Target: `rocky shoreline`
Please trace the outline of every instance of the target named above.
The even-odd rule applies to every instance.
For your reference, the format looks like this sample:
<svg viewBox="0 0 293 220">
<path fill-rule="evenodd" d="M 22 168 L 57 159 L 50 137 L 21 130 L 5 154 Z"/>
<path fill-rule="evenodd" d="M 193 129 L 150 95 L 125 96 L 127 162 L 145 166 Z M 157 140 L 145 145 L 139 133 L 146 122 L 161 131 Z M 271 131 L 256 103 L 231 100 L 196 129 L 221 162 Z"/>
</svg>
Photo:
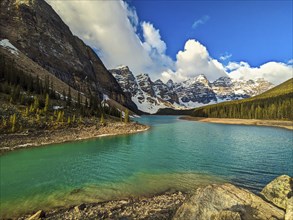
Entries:
<svg viewBox="0 0 293 220">
<path fill-rule="evenodd" d="M 179 118 L 183 120 L 196 121 L 212 123 L 226 124 L 243 125 L 247 125 L 266 126 L 283 128 L 290 130 L 293 130 L 293 121 L 287 121 L 273 120 L 269 120 L 249 119 L 244 119 L 224 118 L 208 118 L 198 117 L 186 116 L 182 116 Z"/>
<path fill-rule="evenodd" d="M 88 204 L 81 204 L 73 207 L 57 209 L 46 212 L 40 210 L 31 215 L 22 216 L 17 220 L 56 219 L 122 219 L 126 220 L 135 219 L 152 219 L 197 220 L 255 220 L 270 219 L 279 220 L 283 219 L 288 220 L 293 220 L 293 178 L 286 175 L 282 175 L 271 182 L 262 190 L 259 196 L 245 189 L 240 188 L 228 183 L 222 184 L 213 184 L 203 187 L 198 188 L 192 195 L 180 192 L 168 192 L 150 197 L 133 198 L 104 202 Z"/>
<path fill-rule="evenodd" d="M 30 216 L 30 215 L 23 216 L 17 219 L 19 220 L 23 220 L 27 219 L 31 220 L 36 219 L 50 219 L 48 220 L 62 219 L 122 219 L 171 219 L 174 215 L 176 211 L 182 204 L 186 198 L 187 194 L 180 192 L 167 192 L 149 197 L 132 198 L 103 202 L 87 204 L 82 204 L 75 206 L 67 208 L 56 209 L 46 212 L 40 210 L 34 214 Z"/>
<path fill-rule="evenodd" d="M 96 125 L 85 126 L 81 126 L 74 128 L 65 128 L 53 130 L 48 130 L 28 131 L 20 133 L 6 134 L 0 134 L 0 154 L 11 151 L 25 148 L 42 146 L 46 145 L 53 144 L 68 142 L 108 136 L 128 134 L 132 134 L 145 131 L 149 129 L 149 126 L 140 124 L 135 122 L 126 123 L 120 122 L 107 122 L 106 126 L 101 126 L 97 128 Z"/>
</svg>

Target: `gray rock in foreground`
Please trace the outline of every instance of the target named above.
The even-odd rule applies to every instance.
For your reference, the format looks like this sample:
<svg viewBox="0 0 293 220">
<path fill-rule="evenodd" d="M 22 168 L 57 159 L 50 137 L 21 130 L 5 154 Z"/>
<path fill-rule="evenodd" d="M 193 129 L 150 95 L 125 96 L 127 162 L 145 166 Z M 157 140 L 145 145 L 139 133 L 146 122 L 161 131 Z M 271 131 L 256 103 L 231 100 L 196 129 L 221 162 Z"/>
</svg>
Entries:
<svg viewBox="0 0 293 220">
<path fill-rule="evenodd" d="M 252 193 L 247 190 L 239 188 L 231 184 L 215 185 L 214 184 L 203 188 L 199 188 L 194 195 L 189 198 L 177 211 L 174 217 L 175 220 L 179 220 L 180 219 L 184 220 L 188 219 L 201 220 L 221 220 L 229 220 L 233 219 L 237 220 L 280 219 L 284 219 L 284 211 L 276 207 L 271 204 L 264 201 L 264 200 Z"/>
<path fill-rule="evenodd" d="M 289 194 L 292 194 L 293 178 L 290 177 L 286 175 L 283 175 L 278 177 L 265 186 L 261 193 L 267 200 L 271 202 L 275 205 L 283 209 L 287 209 L 287 204 L 289 197 L 293 196 Z"/>
<path fill-rule="evenodd" d="M 261 193 L 268 201 L 281 208 L 286 210 L 285 220 L 292 220 L 293 218 L 293 178 L 290 178 L 292 177 L 285 175 L 283 175 L 278 177 L 265 186 Z"/>
</svg>

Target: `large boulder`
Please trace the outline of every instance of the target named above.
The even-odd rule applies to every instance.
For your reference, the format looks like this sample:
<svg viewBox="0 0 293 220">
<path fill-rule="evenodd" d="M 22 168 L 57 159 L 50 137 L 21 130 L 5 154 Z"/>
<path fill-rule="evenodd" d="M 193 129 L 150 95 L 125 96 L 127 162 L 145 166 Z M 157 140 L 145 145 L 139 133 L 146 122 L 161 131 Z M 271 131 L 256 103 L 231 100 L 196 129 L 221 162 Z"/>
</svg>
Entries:
<svg viewBox="0 0 293 220">
<path fill-rule="evenodd" d="M 286 209 L 287 208 L 287 204 L 289 197 L 292 197 L 292 195 L 293 179 L 287 175 L 283 175 L 278 177 L 265 186 L 261 193 L 266 199 L 282 209 Z"/>
<path fill-rule="evenodd" d="M 181 206 L 177 211 L 174 217 L 175 220 L 183 219 L 210 220 L 208 219 L 215 220 L 229 220 L 233 219 L 238 220 L 271 219 L 284 219 L 284 211 L 263 200 L 263 199 L 248 191 L 227 183 L 222 185 L 215 185 L 215 184 L 207 186 L 206 187 L 197 189 L 194 195 Z"/>
<path fill-rule="evenodd" d="M 293 178 L 290 178 L 292 177 L 285 175 L 283 175 L 278 177 L 271 182 L 267 185 L 264 188 L 261 192 L 261 193 L 268 201 L 281 208 L 285 210 L 286 210 L 286 215 L 285 219 L 288 220 L 292 220 L 293 218 Z"/>
</svg>

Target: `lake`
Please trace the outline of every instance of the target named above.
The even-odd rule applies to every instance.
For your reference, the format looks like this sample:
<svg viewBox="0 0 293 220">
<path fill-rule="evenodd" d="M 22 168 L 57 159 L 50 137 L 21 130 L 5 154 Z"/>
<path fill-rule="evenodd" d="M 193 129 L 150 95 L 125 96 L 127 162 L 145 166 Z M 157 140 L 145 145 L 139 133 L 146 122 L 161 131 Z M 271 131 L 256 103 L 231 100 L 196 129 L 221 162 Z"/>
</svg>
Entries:
<svg viewBox="0 0 293 220">
<path fill-rule="evenodd" d="M 0 157 L 1 167 L 1 205 L 0 209 L 2 217 L 15 216 L 28 211 L 77 204 L 84 202 L 94 202 L 122 198 L 130 196 L 149 195 L 169 190 L 193 191 L 197 186 L 213 183 L 230 182 L 258 193 L 266 184 L 276 177 L 282 174 L 293 176 L 293 132 L 280 128 L 216 124 L 181 120 L 176 116 L 143 116 L 137 121 L 152 126 L 149 131 L 132 135 L 125 135 L 99 138 L 85 141 L 52 145 L 43 147 L 20 150 L 8 153 Z"/>
</svg>

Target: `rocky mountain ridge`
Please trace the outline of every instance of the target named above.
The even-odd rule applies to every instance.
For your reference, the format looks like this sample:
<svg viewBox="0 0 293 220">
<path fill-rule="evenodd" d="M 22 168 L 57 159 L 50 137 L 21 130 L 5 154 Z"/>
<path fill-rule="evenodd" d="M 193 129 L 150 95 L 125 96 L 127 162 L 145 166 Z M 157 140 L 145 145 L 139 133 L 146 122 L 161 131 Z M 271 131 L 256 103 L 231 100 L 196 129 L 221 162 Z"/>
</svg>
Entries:
<svg viewBox="0 0 293 220">
<path fill-rule="evenodd" d="M 210 82 L 205 75 L 199 75 L 191 79 L 179 83 L 171 81 L 171 79 L 164 83 L 160 80 L 152 81 L 148 74 L 140 74 L 135 77 L 131 71 L 127 66 L 121 66 L 115 69 L 109 70 L 117 80 L 124 92 L 126 92 L 131 96 L 133 101 L 141 111 L 149 113 L 155 113 L 162 108 L 170 108 L 179 109 L 199 107 L 204 105 L 217 103 L 225 101 L 241 99 L 257 95 L 264 92 L 273 87 L 273 84 L 263 79 L 257 79 L 256 81 L 250 80 L 246 81 L 242 80 L 235 80 L 228 77 L 221 77 L 213 82 Z"/>
<path fill-rule="evenodd" d="M 0 40 L 7 39 L 15 47 L 34 62 L 64 82 L 69 86 L 78 91 L 89 96 L 95 96 L 101 102 L 104 94 L 123 105 L 135 111 L 137 110 L 136 106 L 127 95 L 126 96 L 113 76 L 108 71 L 100 59 L 93 50 L 77 37 L 73 35 L 69 28 L 52 8 L 52 7 L 43 0 L 3 0 L 0 4 L 1 5 L 0 18 Z"/>
</svg>

